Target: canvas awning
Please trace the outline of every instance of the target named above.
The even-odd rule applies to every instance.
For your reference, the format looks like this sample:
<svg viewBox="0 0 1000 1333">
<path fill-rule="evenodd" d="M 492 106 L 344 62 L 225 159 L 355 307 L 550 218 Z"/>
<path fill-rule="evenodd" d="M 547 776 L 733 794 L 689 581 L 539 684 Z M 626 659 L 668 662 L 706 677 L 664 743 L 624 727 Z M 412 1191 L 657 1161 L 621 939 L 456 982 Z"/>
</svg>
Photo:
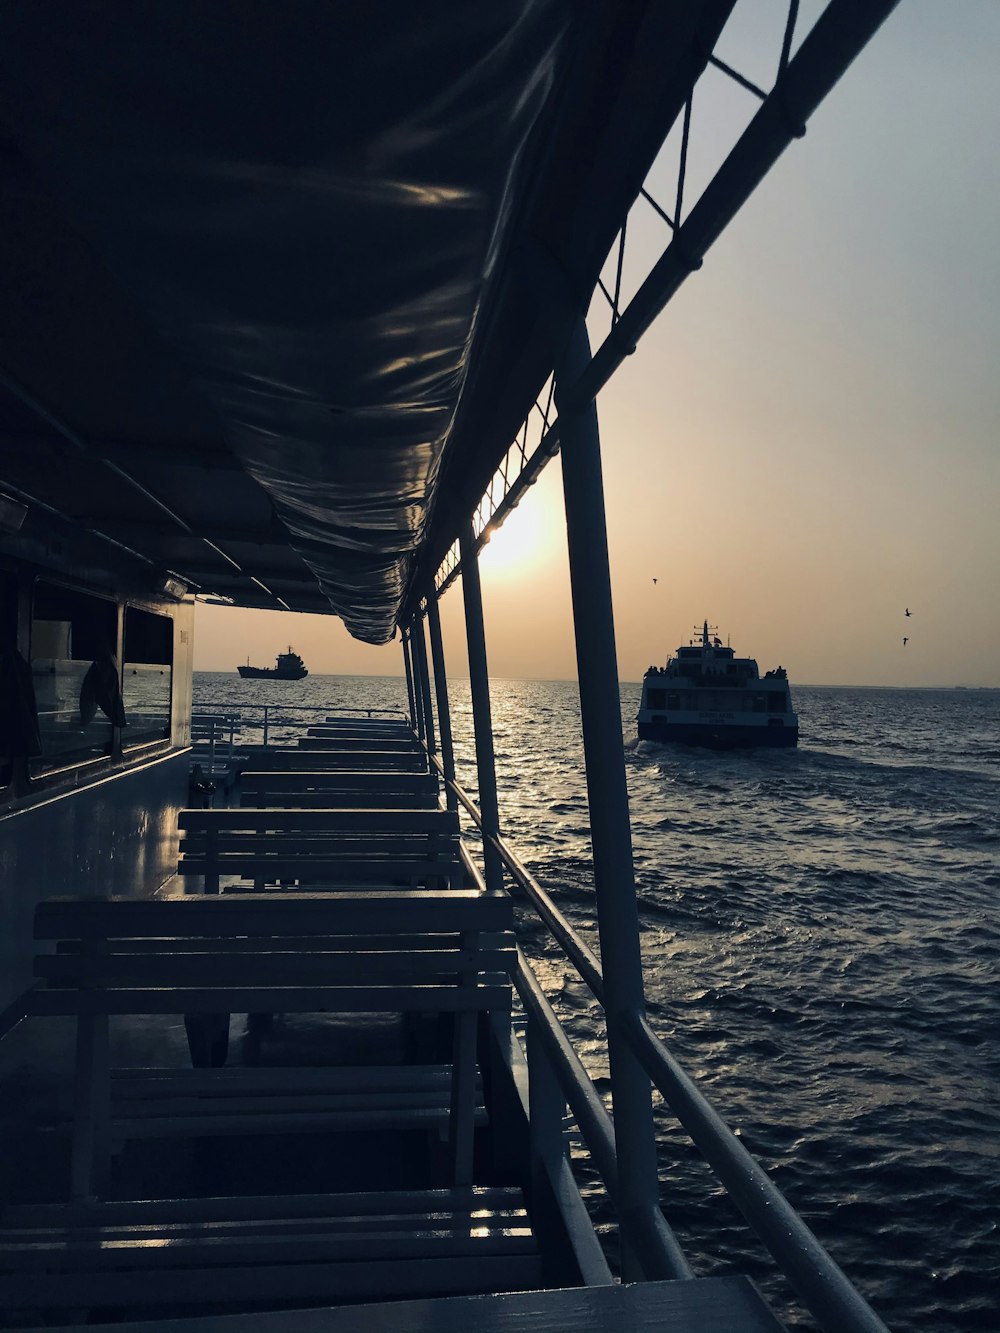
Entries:
<svg viewBox="0 0 1000 1333">
<path fill-rule="evenodd" d="M 729 2 L 498 0 L 483 6 L 452 0 L 374 5 L 197 3 L 192 0 L 94 7 L 18 0 L 0 9 L 0 242 L 4 254 L 0 312 L 0 486 L 40 502 L 202 588 L 242 604 L 338 613 L 355 636 L 377 643 L 390 638 L 420 548 L 425 569 L 446 553 L 548 375 L 570 321 L 585 305 L 610 243 L 729 12 Z"/>
</svg>

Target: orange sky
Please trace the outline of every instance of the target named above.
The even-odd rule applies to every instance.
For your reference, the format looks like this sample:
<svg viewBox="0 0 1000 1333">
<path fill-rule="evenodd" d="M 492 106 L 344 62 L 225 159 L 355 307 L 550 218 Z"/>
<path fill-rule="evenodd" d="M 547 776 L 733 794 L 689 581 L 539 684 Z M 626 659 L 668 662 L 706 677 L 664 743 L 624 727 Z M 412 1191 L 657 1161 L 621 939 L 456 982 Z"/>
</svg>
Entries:
<svg viewBox="0 0 1000 1333">
<path fill-rule="evenodd" d="M 1000 537 L 998 533 L 1000 382 L 994 363 L 1000 340 L 1000 271 L 995 236 L 1000 190 L 995 154 L 1000 128 L 994 66 L 1000 43 L 1000 8 L 989 0 L 963 0 L 960 12 L 931 0 L 910 0 L 895 13 L 741 213 L 599 399 L 621 679 L 637 681 L 648 664 L 663 660 L 705 616 L 763 668 L 784 663 L 794 683 L 1000 686 Z M 558 461 L 550 466 L 482 559 L 491 670 L 497 676 L 568 678 L 575 674 Z M 263 665 L 291 642 L 314 672 L 399 674 L 399 645 L 376 649 L 353 642 L 333 618 L 198 607 L 195 667 L 229 671 L 248 656 Z M 719 77 L 696 93 L 688 189 L 692 201 L 753 108 Z M 763 83 L 775 44 L 748 28 L 730 33 L 720 54 Z M 634 288 L 667 239 L 652 213 L 631 223 L 626 285 Z M 464 673 L 457 586 L 442 603 L 450 671 Z M 654 181 L 664 199 L 672 197 L 669 143 Z M 607 312 L 595 304 L 590 322 L 594 345 L 607 332 Z M 803 5 L 803 26 L 816 7 Z"/>
</svg>

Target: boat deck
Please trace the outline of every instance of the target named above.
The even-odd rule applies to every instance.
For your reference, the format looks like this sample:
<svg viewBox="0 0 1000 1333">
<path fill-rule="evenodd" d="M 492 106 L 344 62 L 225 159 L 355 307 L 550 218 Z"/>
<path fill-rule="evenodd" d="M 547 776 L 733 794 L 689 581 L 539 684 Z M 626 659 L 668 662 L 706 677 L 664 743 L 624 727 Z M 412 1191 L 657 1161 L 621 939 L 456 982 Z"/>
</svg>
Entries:
<svg viewBox="0 0 1000 1333">
<path fill-rule="evenodd" d="M 560 1148 L 555 1188 L 526 1150 L 530 1084 L 525 1057 L 511 1035 L 512 917 L 508 895 L 487 892 L 459 839 L 456 815 L 438 804 L 425 750 L 412 734 L 358 721 L 317 728 L 297 746 L 244 749 L 226 807 L 182 812 L 180 869 L 155 899 L 50 900 L 36 914 L 42 984 L 31 994 L 30 1013 L 0 1047 L 5 1113 L 0 1148 L 6 1206 L 0 1225 L 0 1300 L 6 1327 L 69 1326 L 113 1317 L 116 1328 L 236 1328 L 379 1330 L 539 1327 L 552 1330 L 634 1328 L 769 1330 L 779 1327 L 750 1283 L 742 1277 L 618 1286 L 607 1266 Z M 477 1296 L 517 1292 L 498 1302 Z"/>
</svg>

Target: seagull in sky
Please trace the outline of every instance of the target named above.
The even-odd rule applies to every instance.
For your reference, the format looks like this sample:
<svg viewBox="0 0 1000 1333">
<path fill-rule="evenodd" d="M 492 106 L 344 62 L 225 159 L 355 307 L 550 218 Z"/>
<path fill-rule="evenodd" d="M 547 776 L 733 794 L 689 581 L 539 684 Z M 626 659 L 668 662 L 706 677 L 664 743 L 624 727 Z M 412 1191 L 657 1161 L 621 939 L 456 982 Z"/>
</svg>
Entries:
<svg viewBox="0 0 1000 1333">
<path fill-rule="evenodd" d="M 902 641 L 904 646 L 906 645 L 908 641 L 908 637 L 904 636 Z"/>
<path fill-rule="evenodd" d="M 653 577 L 652 580 L 653 584 L 656 585 L 658 581 L 657 577 Z M 909 612 L 906 613 L 909 614 Z"/>
<path fill-rule="evenodd" d="M 904 613 L 906 617 L 910 617 L 911 616 L 911 612 L 909 608 L 906 608 Z"/>
</svg>

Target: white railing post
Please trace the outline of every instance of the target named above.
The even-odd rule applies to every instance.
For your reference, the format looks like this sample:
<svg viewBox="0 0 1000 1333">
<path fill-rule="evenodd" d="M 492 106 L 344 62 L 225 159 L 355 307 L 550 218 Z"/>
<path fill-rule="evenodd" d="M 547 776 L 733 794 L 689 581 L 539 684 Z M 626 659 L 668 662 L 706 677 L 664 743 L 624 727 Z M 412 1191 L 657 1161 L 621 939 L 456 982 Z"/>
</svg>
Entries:
<svg viewBox="0 0 1000 1333">
<path fill-rule="evenodd" d="M 460 551 L 471 691 L 477 763 L 479 806 L 481 812 L 485 877 L 488 889 L 499 890 L 503 887 L 503 864 L 491 838 L 499 836 L 499 815 L 482 597 L 473 524 L 471 516 L 462 527 L 460 538 Z"/>
<path fill-rule="evenodd" d="M 437 706 L 441 757 L 444 771 L 446 805 L 449 810 L 458 810 L 458 799 L 451 787 L 455 780 L 454 751 L 446 670 L 438 604 L 433 591 L 428 597 L 428 622 Z"/>
<path fill-rule="evenodd" d="M 414 637 L 413 641 L 414 651 L 414 662 L 418 687 L 425 721 L 425 738 L 429 755 L 437 753 L 434 718 L 423 615 L 418 611 L 413 623 Z"/>
<path fill-rule="evenodd" d="M 412 642 L 412 623 L 403 631 L 402 640 L 411 723 L 419 739 L 424 739 L 424 730 L 422 709 L 420 705 L 419 690 L 416 679 L 415 646 Z"/>
<path fill-rule="evenodd" d="M 591 359 L 585 323 L 579 318 L 557 370 L 556 385 L 576 649 L 608 1037 L 619 1182 L 619 1205 L 623 1274 L 626 1279 L 681 1276 L 677 1273 L 651 1271 L 643 1261 L 643 1238 L 660 1203 L 650 1079 L 627 1039 L 627 1016 L 646 1013 L 624 755 L 598 424 L 595 402 L 565 404 L 559 390 L 570 389 Z"/>
</svg>

